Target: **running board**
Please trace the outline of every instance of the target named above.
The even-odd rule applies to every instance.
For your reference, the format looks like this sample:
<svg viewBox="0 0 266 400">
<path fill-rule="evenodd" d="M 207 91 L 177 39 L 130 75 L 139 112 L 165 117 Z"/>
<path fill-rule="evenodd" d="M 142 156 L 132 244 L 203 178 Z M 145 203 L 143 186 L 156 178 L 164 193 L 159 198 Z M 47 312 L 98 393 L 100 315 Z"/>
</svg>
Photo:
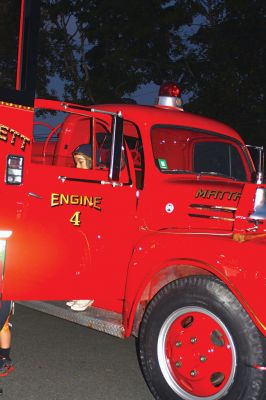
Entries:
<svg viewBox="0 0 266 400">
<path fill-rule="evenodd" d="M 120 338 L 124 338 L 124 328 L 122 324 L 122 318 L 121 314 L 109 311 L 94 307 L 90 307 L 84 311 L 80 312 L 74 311 L 66 306 L 65 302 L 57 301 L 53 302 L 35 301 L 28 301 L 22 302 L 17 300 L 16 303 L 33 309 L 42 312 L 76 323 L 80 325 L 100 331 Z"/>
</svg>

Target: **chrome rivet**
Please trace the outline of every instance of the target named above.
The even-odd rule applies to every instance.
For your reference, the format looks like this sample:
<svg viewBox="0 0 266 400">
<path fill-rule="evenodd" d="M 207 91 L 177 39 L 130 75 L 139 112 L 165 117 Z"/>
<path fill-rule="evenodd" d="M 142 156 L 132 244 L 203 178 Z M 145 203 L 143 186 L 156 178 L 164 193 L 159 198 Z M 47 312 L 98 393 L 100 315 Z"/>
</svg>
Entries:
<svg viewBox="0 0 266 400">
<path fill-rule="evenodd" d="M 194 377 L 198 375 L 198 372 L 196 370 L 192 370 L 190 373 L 191 376 Z"/>
<path fill-rule="evenodd" d="M 175 346 L 176 344 L 176 347 L 181 347 L 182 346 L 182 342 L 181 341 L 177 341 L 179 342 L 176 342 Z"/>
<path fill-rule="evenodd" d="M 176 362 L 175 365 L 177 368 L 178 368 L 182 366 L 182 363 L 180 362 Z"/>
<path fill-rule="evenodd" d="M 201 356 L 200 359 L 201 362 L 206 362 L 207 358 L 206 356 Z"/>
<path fill-rule="evenodd" d="M 192 344 L 196 343 L 197 342 L 197 338 L 196 337 L 192 337 L 190 340 Z"/>
</svg>

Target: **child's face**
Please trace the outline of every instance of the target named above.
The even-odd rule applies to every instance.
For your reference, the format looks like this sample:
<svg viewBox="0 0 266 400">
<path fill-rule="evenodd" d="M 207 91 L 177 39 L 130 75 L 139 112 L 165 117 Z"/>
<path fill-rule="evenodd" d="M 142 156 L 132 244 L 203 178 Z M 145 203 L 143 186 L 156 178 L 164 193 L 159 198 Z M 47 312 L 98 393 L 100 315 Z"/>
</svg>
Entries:
<svg viewBox="0 0 266 400">
<path fill-rule="evenodd" d="M 80 154 L 76 154 L 74 155 L 74 159 L 76 166 L 76 168 L 85 169 L 91 169 L 92 167 L 92 161 L 91 157 L 85 156 L 87 155 Z"/>
</svg>

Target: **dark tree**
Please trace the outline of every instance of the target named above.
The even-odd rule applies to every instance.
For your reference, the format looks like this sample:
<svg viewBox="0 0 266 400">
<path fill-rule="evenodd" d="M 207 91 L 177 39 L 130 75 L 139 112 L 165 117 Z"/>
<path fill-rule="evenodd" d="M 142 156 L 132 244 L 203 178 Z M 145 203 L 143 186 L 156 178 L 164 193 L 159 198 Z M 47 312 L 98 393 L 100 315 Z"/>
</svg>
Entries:
<svg viewBox="0 0 266 400">
<path fill-rule="evenodd" d="M 85 103 L 127 101 L 127 95 L 135 91 L 140 85 L 152 82 L 160 84 L 163 80 L 172 79 L 178 80 L 184 73 L 184 67 L 181 61 L 184 47 L 180 40 L 179 27 L 192 21 L 192 17 L 188 11 L 188 6 L 183 7 L 183 2 L 179 1 L 179 5 L 168 5 L 169 1 L 153 0 L 129 0 L 125 2 L 121 0 L 115 0 L 111 2 L 107 0 L 52 0 L 44 2 L 43 23 L 41 34 L 43 51 L 40 57 L 40 68 L 46 67 L 50 73 L 50 77 L 57 75 L 64 84 L 63 97 L 69 101 Z"/>
<path fill-rule="evenodd" d="M 187 60 L 189 67 L 187 76 L 188 84 L 191 88 L 192 96 L 188 109 L 224 121 L 238 130 L 244 137 L 246 141 L 259 144 L 265 144 L 266 119 L 265 115 L 266 105 L 265 95 L 266 87 L 265 65 L 266 61 L 266 47 L 265 43 L 266 31 L 266 2 L 256 0 L 240 0 L 214 1 L 203 0 L 197 1 L 199 9 L 197 18 L 193 21 L 199 23 L 199 28 L 189 37 Z"/>
<path fill-rule="evenodd" d="M 132 101 L 129 96 L 142 85 L 153 83 L 160 85 L 165 80 L 175 80 L 181 85 L 185 94 L 189 94 L 190 100 L 184 107 L 188 110 L 221 120 L 237 129 L 244 137 L 247 142 L 266 144 L 264 138 L 266 127 L 265 111 L 266 109 L 265 98 L 266 81 L 265 72 L 266 1 L 261 0 L 73 0 L 42 0 L 41 27 L 39 41 L 37 92 L 39 97 L 61 98 L 68 101 L 86 104 L 90 103 Z M 0 29 L 1 40 L 0 53 L 0 85 L 14 86 L 15 82 L 19 9 L 20 0 L 1 0 Z"/>
<path fill-rule="evenodd" d="M 11 89 L 15 89 L 16 73 L 17 64 L 18 44 L 19 24 L 20 4 L 20 0 L 0 0 L 1 11 L 0 14 L 0 36 L 1 40 L 0 53 L 0 87 L 7 87 Z"/>
</svg>

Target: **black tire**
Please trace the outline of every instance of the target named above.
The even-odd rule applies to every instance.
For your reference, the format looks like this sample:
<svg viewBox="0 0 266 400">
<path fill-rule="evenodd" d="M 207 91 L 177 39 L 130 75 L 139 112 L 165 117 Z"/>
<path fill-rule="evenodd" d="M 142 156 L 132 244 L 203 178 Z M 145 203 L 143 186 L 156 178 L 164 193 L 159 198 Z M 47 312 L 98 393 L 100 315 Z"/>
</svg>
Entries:
<svg viewBox="0 0 266 400">
<path fill-rule="evenodd" d="M 167 285 L 156 295 L 147 308 L 142 321 L 137 344 L 140 365 L 146 381 L 152 393 L 157 400 L 257 400 L 265 399 L 266 389 L 266 372 L 253 368 L 254 365 L 263 365 L 264 359 L 263 338 L 246 312 L 238 301 L 225 285 L 216 278 L 201 276 L 192 276 L 175 281 Z"/>
</svg>

